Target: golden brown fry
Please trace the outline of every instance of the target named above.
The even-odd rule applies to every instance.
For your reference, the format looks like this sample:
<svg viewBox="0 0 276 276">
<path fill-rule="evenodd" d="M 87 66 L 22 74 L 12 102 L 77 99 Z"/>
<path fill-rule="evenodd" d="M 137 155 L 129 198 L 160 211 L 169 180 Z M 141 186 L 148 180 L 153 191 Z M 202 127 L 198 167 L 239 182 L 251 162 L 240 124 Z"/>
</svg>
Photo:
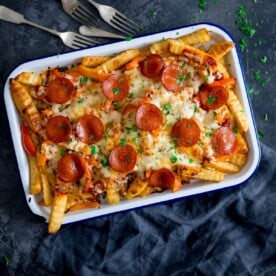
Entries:
<svg viewBox="0 0 276 276">
<path fill-rule="evenodd" d="M 25 121 L 32 130 L 36 133 L 40 133 L 42 129 L 41 122 L 41 118 L 39 113 L 30 95 L 25 87 L 17 81 L 13 79 L 10 82 L 11 94 L 15 104 L 18 110 Z"/>
<path fill-rule="evenodd" d="M 129 199 L 131 199 L 135 197 L 140 196 L 141 193 L 147 188 L 148 184 L 146 181 L 143 181 L 139 179 L 138 179 L 131 183 L 129 188 L 126 194 L 126 198 Z"/>
<path fill-rule="evenodd" d="M 53 198 L 50 184 L 48 180 L 48 178 L 46 174 L 45 173 L 41 173 L 42 190 L 43 195 L 43 199 L 46 206 L 50 206 L 52 202 Z"/>
<path fill-rule="evenodd" d="M 178 38 L 179 39 L 174 39 L 175 40 L 173 41 L 178 41 L 188 45 L 192 45 L 195 44 L 208 42 L 210 39 L 210 35 L 207 29 L 203 28 L 190 34 L 185 35 Z M 152 44 L 150 48 L 150 52 L 154 54 L 159 54 L 163 53 L 168 52 L 170 44 L 170 41 L 173 40 L 169 38 Z"/>
<path fill-rule="evenodd" d="M 106 200 L 108 204 L 116 204 L 120 202 L 120 197 L 119 192 L 118 192 L 116 183 L 112 180 L 110 178 L 107 182 L 106 193 Z"/>
<path fill-rule="evenodd" d="M 227 161 L 240 167 L 241 167 L 246 163 L 247 159 L 247 155 L 246 154 L 238 153 L 240 154 L 235 154 L 230 156 L 226 161 Z"/>
<path fill-rule="evenodd" d="M 40 173 L 37 166 L 37 162 L 36 157 L 28 156 L 29 166 L 30 180 L 29 191 L 30 189 L 30 194 L 34 195 L 40 193 L 42 189 L 42 186 Z"/>
<path fill-rule="evenodd" d="M 181 166 L 180 169 L 181 173 L 184 178 L 190 178 L 199 179 L 207 181 L 221 182 L 224 178 L 224 173 L 215 170 L 202 168 L 200 167 L 195 167 Z"/>
<path fill-rule="evenodd" d="M 245 132 L 248 130 L 248 123 L 245 112 L 238 98 L 235 93 L 231 90 L 228 90 L 229 94 L 227 104 L 234 115 L 235 118 L 240 131 Z"/>
<path fill-rule="evenodd" d="M 150 52 L 153 54 L 160 54 L 166 52 L 168 52 L 169 48 L 169 43 L 170 39 L 167 39 L 160 41 L 152 44 L 150 48 Z"/>
<path fill-rule="evenodd" d="M 61 227 L 66 207 L 67 198 L 67 194 L 60 194 L 55 196 L 52 204 L 51 213 L 50 213 L 48 229 L 48 233 L 53 234 L 57 232 L 60 228 Z"/>
<path fill-rule="evenodd" d="M 177 40 L 189 45 L 192 45 L 200 43 L 205 43 L 209 41 L 210 41 L 210 35 L 207 29 L 206 28 L 202 28 L 192 33 L 182 36 L 179 38 Z"/>
<path fill-rule="evenodd" d="M 75 211 L 92 208 L 94 209 L 97 208 L 97 209 L 100 208 L 100 203 L 96 201 L 91 201 L 93 202 L 83 202 L 77 203 L 71 207 L 70 206 L 70 211 Z"/>
<path fill-rule="evenodd" d="M 170 40 L 169 43 L 169 51 L 174 54 L 179 55 L 185 56 L 189 61 L 191 63 L 197 66 L 198 66 L 207 67 L 205 66 L 211 67 L 214 72 L 218 71 L 217 70 L 217 62 L 213 57 L 202 51 L 189 45 L 177 40 Z"/>
<path fill-rule="evenodd" d="M 239 171 L 240 170 L 239 166 L 236 165 L 228 162 L 224 162 L 220 161 L 210 160 L 211 161 L 206 161 L 204 162 L 204 166 L 215 169 L 216 170 L 226 173 L 235 173 Z"/>
<path fill-rule="evenodd" d="M 82 59 L 81 64 L 87 67 L 88 67 L 92 68 L 97 66 L 105 62 L 109 59 L 110 59 L 110 57 L 104 56 L 87 56 Z"/>
<path fill-rule="evenodd" d="M 33 86 L 37 86 L 42 84 L 42 78 L 37 74 L 35 73 L 23 72 L 17 76 L 16 79 L 19 82 L 23 84 Z"/>
<path fill-rule="evenodd" d="M 208 51 L 208 54 L 212 56 L 216 59 L 220 59 L 228 53 L 235 45 L 233 42 L 229 41 L 222 41 L 211 45 Z"/>
</svg>

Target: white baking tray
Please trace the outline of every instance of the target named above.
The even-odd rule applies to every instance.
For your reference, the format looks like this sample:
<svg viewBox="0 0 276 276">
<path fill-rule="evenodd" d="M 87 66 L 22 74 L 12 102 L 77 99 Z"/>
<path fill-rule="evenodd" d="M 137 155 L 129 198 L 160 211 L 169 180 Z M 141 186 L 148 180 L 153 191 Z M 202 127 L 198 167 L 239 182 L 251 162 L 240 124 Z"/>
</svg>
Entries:
<svg viewBox="0 0 276 276">
<path fill-rule="evenodd" d="M 29 171 L 27 158 L 22 146 L 20 136 L 20 118 L 11 97 L 9 86 L 9 79 L 17 75 L 22 72 L 39 72 L 49 67 L 69 65 L 80 61 L 82 57 L 89 55 L 111 55 L 125 50 L 131 48 L 143 47 L 165 38 L 173 38 L 193 32 L 201 28 L 207 28 L 211 34 L 212 41 L 233 40 L 231 36 L 222 28 L 216 25 L 205 23 L 203 24 L 197 24 L 163 32 L 148 35 L 135 38 L 130 41 L 121 41 L 98 46 L 91 48 L 29 61 L 22 64 L 12 71 L 5 84 L 4 91 L 4 98 L 14 146 L 22 183 L 27 203 L 33 213 L 43 217 L 48 221 L 50 209 L 39 205 L 40 196 L 34 196 L 29 194 Z M 258 165 L 260 158 L 260 149 L 256 133 L 252 112 L 248 98 L 244 76 L 242 72 L 241 64 L 236 47 L 228 55 L 226 64 L 229 64 L 229 70 L 232 76 L 236 78 L 237 82 L 236 89 L 237 94 L 244 108 L 249 124 L 249 130 L 246 136 L 249 148 L 248 159 L 246 164 L 239 173 L 226 175 L 224 181 L 219 183 L 211 183 L 199 181 L 192 181 L 191 184 L 183 186 L 182 190 L 174 193 L 167 191 L 150 195 L 144 198 L 140 198 L 129 200 L 123 200 L 117 205 L 111 205 L 103 204 L 100 209 L 91 209 L 83 210 L 67 213 L 64 218 L 63 223 L 68 223 L 109 214 L 122 211 L 177 199 L 189 196 L 233 186 L 243 183 L 254 173 Z"/>
</svg>

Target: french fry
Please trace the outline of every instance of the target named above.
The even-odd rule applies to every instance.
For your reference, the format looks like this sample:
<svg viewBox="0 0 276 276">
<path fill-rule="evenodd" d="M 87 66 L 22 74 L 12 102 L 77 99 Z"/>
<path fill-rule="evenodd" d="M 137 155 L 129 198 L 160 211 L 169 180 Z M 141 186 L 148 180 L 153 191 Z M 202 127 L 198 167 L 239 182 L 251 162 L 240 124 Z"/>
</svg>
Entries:
<svg viewBox="0 0 276 276">
<path fill-rule="evenodd" d="M 120 197 L 119 192 L 118 192 L 116 183 L 112 180 L 110 178 L 107 182 L 106 193 L 106 200 L 108 204 L 118 204 L 120 201 Z"/>
<path fill-rule="evenodd" d="M 227 161 L 240 167 L 244 166 L 245 162 L 246 164 L 247 159 L 247 155 L 242 153 L 232 154 L 229 158 L 228 157 L 226 161 Z"/>
<path fill-rule="evenodd" d="M 40 193 L 42 189 L 41 179 L 39 170 L 38 170 L 36 157 L 28 156 L 29 166 L 30 180 L 29 191 L 30 189 L 30 194 L 34 195 Z"/>
<path fill-rule="evenodd" d="M 30 72 L 21 72 L 16 78 L 17 81 L 23 84 L 33 86 L 37 86 L 42 84 L 42 79 L 40 75 L 33 72 L 29 73 Z"/>
<path fill-rule="evenodd" d="M 107 56 L 87 56 L 82 59 L 81 64 L 87 67 L 88 67 L 92 68 L 97 66 L 105 62 L 111 58 Z"/>
<path fill-rule="evenodd" d="M 91 201 L 93 202 L 83 202 L 77 203 L 71 207 L 70 206 L 70 211 L 76 211 L 90 208 L 95 209 L 96 207 L 96 209 L 100 208 L 100 203 L 96 201 Z"/>
<path fill-rule="evenodd" d="M 235 118 L 239 128 L 242 132 L 246 132 L 248 129 L 248 122 L 243 108 L 238 98 L 235 93 L 231 90 L 228 90 L 229 94 L 227 104 L 234 115 Z"/>
<path fill-rule="evenodd" d="M 220 59 L 228 53 L 235 45 L 233 42 L 229 41 L 222 41 L 211 45 L 207 53 L 212 56 L 216 59 Z"/>
<path fill-rule="evenodd" d="M 51 187 L 46 174 L 45 173 L 41 173 L 42 190 L 43 196 L 43 200 L 46 206 L 50 206 L 52 202 L 53 198 L 52 194 Z"/>
<path fill-rule="evenodd" d="M 203 180 L 208 181 L 220 182 L 223 181 L 224 177 L 224 173 L 215 170 L 202 168 L 200 167 L 195 167 L 181 166 L 181 173 L 183 177 L 187 178 L 191 178 Z"/>
<path fill-rule="evenodd" d="M 206 42 L 210 41 L 210 34 L 206 28 L 203 28 L 196 31 L 186 35 L 182 36 L 176 40 L 181 41 L 186 44 L 191 45 L 202 43 L 206 43 Z"/>
<path fill-rule="evenodd" d="M 66 208 L 67 196 L 67 194 L 59 194 L 54 197 L 51 209 L 50 217 L 49 218 L 48 233 L 53 234 L 57 232 L 60 228 L 62 224 L 63 219 Z"/>
<path fill-rule="evenodd" d="M 132 182 L 127 192 L 126 197 L 127 199 L 131 199 L 138 196 L 147 188 L 148 184 L 146 181 L 143 181 L 139 179 L 135 180 L 137 181 Z"/>
<path fill-rule="evenodd" d="M 11 90 L 11 94 L 15 104 L 22 117 L 24 120 L 32 130 L 36 133 L 40 133 L 42 129 L 41 120 L 40 114 L 39 113 L 27 89 L 21 84 L 17 81 L 15 80 L 11 80 L 10 82 Z"/>
<path fill-rule="evenodd" d="M 204 166 L 215 169 L 216 170 L 226 173 L 235 173 L 239 172 L 240 169 L 239 166 L 236 165 L 228 162 L 217 161 L 215 160 L 209 160 L 211 161 L 206 161 L 204 162 Z"/>
</svg>

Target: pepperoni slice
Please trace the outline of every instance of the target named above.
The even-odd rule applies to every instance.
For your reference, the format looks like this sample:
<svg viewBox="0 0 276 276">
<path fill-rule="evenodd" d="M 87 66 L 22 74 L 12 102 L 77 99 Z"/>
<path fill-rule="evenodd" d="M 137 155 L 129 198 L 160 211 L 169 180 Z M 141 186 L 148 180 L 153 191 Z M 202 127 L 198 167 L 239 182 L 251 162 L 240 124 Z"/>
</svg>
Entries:
<svg viewBox="0 0 276 276">
<path fill-rule="evenodd" d="M 150 131 L 151 131 L 160 127 L 163 121 L 162 114 L 161 110 L 156 106 L 154 104 L 148 103 L 143 103 L 145 104 L 141 104 L 137 110 L 136 115 L 136 121 L 137 127 L 143 130 Z"/>
<path fill-rule="evenodd" d="M 175 177 L 174 173 L 170 170 L 166 168 L 162 168 L 152 173 L 149 179 L 149 185 L 153 187 L 159 187 L 164 189 L 172 187 L 175 181 Z"/>
<path fill-rule="evenodd" d="M 171 132 L 171 136 L 175 144 L 178 146 L 190 147 L 198 142 L 200 137 L 200 129 L 197 123 L 192 119 L 183 119 L 179 121 L 178 121 L 174 124 Z"/>
<path fill-rule="evenodd" d="M 51 117 L 48 121 L 46 127 L 46 135 L 48 139 L 55 143 L 60 143 L 66 141 L 69 137 L 72 131 L 71 123 L 68 117 L 57 115 L 58 116 Z"/>
<path fill-rule="evenodd" d="M 79 139 L 80 140 L 85 143 L 90 145 L 95 143 L 102 139 L 104 135 L 104 126 L 101 120 L 97 117 L 93 115 L 83 115 L 79 120 L 76 126 L 76 132 Z"/>
<path fill-rule="evenodd" d="M 121 101 L 127 97 L 129 93 L 129 85 L 128 80 L 122 75 L 118 74 L 114 74 L 105 79 L 102 85 L 104 95 L 105 95 L 108 100 L 113 101 Z"/>
<path fill-rule="evenodd" d="M 109 163 L 112 169 L 113 169 L 118 172 L 126 172 L 131 171 L 134 167 L 136 163 L 137 158 L 137 154 L 133 147 L 127 144 L 128 145 L 122 146 L 116 146 L 111 152 L 109 156 Z"/>
<path fill-rule="evenodd" d="M 235 147 L 237 142 L 236 139 L 236 137 L 232 129 L 229 127 L 228 127 L 223 126 L 217 129 L 216 129 L 212 135 L 212 146 L 214 150 L 217 154 L 226 155 L 234 153 L 236 147 Z"/>
<path fill-rule="evenodd" d="M 53 103 L 62 104 L 72 99 L 72 98 L 75 94 L 75 90 L 72 82 L 66 78 L 62 77 L 57 77 L 49 82 L 46 91 L 46 98 L 49 102 Z"/>
<path fill-rule="evenodd" d="M 66 182 L 73 182 L 78 180 L 83 176 L 85 171 L 82 165 L 82 162 L 80 158 L 75 154 L 66 154 L 58 161 L 57 166 L 57 174 L 59 179 Z"/>
<path fill-rule="evenodd" d="M 161 79 L 161 81 L 164 87 L 168 90 L 174 92 L 178 92 L 182 90 L 187 84 L 190 78 L 190 73 L 180 66 L 176 64 L 171 64 L 164 68 Z"/>
<path fill-rule="evenodd" d="M 205 110 L 212 110 L 216 109 L 220 107 L 226 103 L 228 99 L 228 90 L 221 86 L 210 87 L 208 86 L 205 86 L 201 88 L 199 92 L 199 96 L 201 107 Z"/>
<path fill-rule="evenodd" d="M 161 76 L 163 68 L 164 68 L 164 62 L 161 56 L 157 54 L 152 54 L 148 56 L 145 59 L 139 63 L 141 74 L 149 78 L 153 78 Z"/>
</svg>

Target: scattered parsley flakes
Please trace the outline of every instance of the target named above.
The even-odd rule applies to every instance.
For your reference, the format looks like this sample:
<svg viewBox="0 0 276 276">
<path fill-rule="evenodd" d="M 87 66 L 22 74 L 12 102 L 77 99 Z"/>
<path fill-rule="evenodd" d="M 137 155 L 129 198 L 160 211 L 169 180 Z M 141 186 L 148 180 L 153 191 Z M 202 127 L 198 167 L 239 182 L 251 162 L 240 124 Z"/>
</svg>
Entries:
<svg viewBox="0 0 276 276">
<path fill-rule="evenodd" d="M 254 79 L 258 81 L 258 80 L 262 80 L 261 79 L 260 71 L 259 70 L 255 70 L 253 73 L 254 75 Z"/>
<path fill-rule="evenodd" d="M 66 154 L 66 149 L 61 148 L 59 151 L 59 153 L 62 157 L 63 156 Z"/>
<path fill-rule="evenodd" d="M 262 131 L 258 130 L 258 137 L 260 138 L 264 138 L 264 133 Z"/>
<path fill-rule="evenodd" d="M 91 145 L 90 147 L 90 151 L 92 155 L 96 154 L 97 152 L 97 147 L 95 145 Z"/>
<path fill-rule="evenodd" d="M 239 45 L 241 49 L 241 51 L 242 51 L 246 50 L 248 45 L 247 44 L 246 40 L 243 38 L 242 37 L 239 41 Z"/>
<path fill-rule="evenodd" d="M 108 166 L 108 161 L 104 159 L 103 158 L 100 162 L 102 166 L 103 168 L 104 166 L 104 168 Z"/>
<path fill-rule="evenodd" d="M 119 145 L 121 146 L 125 146 L 127 142 L 126 138 L 122 138 L 120 141 Z"/>
<path fill-rule="evenodd" d="M 207 102 L 208 100 L 208 104 L 210 104 L 214 103 L 216 99 L 213 95 L 209 95 L 208 98 Z"/>
<path fill-rule="evenodd" d="M 173 164 L 177 162 L 178 159 L 176 155 L 172 155 L 170 158 L 171 163 L 173 163 Z"/>
<path fill-rule="evenodd" d="M 88 77 L 86 76 L 82 76 L 80 79 L 80 83 L 85 84 L 88 82 Z"/>
<path fill-rule="evenodd" d="M 77 100 L 77 103 L 80 104 L 84 102 L 84 99 L 81 98 Z"/>
<path fill-rule="evenodd" d="M 125 40 L 127 41 L 131 41 L 132 40 L 132 36 L 128 35 L 129 36 L 126 36 Z"/>
<path fill-rule="evenodd" d="M 171 105 L 167 103 L 162 106 L 162 110 L 165 115 L 169 115 L 171 112 Z"/>
<path fill-rule="evenodd" d="M 120 88 L 118 87 L 114 87 L 116 88 L 112 88 L 114 89 L 112 90 L 115 95 L 116 95 L 120 92 Z"/>
<path fill-rule="evenodd" d="M 198 6 L 200 10 L 205 10 L 207 8 L 207 4 L 205 0 L 199 0 L 198 2 Z"/>
<path fill-rule="evenodd" d="M 236 23 L 239 27 L 243 34 L 247 35 L 245 36 L 253 37 L 253 36 L 256 32 L 256 30 L 254 29 L 250 20 L 246 18 L 246 14 L 247 8 L 245 5 L 240 5 L 238 8 L 237 13 L 239 17 L 236 21 Z"/>
<path fill-rule="evenodd" d="M 260 60 L 264 65 L 267 61 L 267 56 L 264 56 L 260 58 Z"/>
</svg>

